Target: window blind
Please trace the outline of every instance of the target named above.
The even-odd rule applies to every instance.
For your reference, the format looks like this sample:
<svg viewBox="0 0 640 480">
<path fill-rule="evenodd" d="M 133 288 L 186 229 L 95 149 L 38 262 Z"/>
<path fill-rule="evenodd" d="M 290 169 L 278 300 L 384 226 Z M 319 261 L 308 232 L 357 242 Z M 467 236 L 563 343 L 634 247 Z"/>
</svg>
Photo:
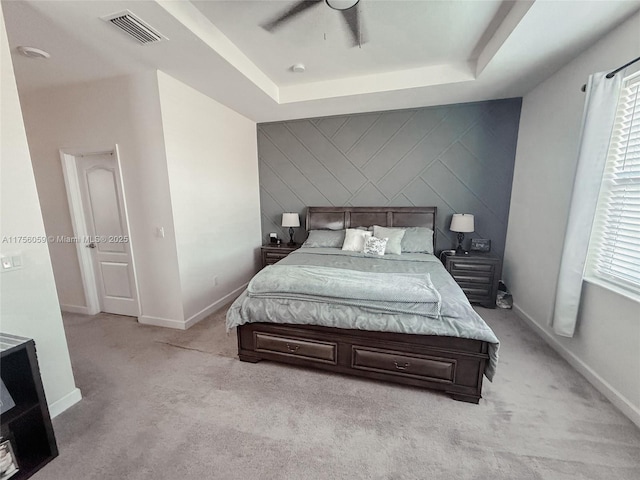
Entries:
<svg viewBox="0 0 640 480">
<path fill-rule="evenodd" d="M 596 210 L 589 249 L 587 273 L 600 279 L 640 295 L 640 93 L 640 72 L 624 80 L 622 91 L 619 96 L 617 110 Z"/>
</svg>

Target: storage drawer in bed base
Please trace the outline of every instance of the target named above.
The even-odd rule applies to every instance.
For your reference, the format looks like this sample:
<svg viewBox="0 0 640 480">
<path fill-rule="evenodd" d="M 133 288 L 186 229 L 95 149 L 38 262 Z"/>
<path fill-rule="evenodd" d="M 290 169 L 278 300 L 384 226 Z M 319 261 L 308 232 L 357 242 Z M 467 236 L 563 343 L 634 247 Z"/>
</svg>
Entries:
<svg viewBox="0 0 640 480">
<path fill-rule="evenodd" d="M 329 342 L 311 341 L 290 336 L 285 336 L 269 334 L 256 331 L 254 333 L 254 341 L 255 351 L 299 358 L 303 358 L 315 361 L 336 364 L 337 354 L 337 344 L 334 342 Z"/>
<path fill-rule="evenodd" d="M 352 368 L 363 370 L 387 373 L 391 372 L 395 375 L 409 377 L 420 378 L 449 383 L 455 383 L 456 360 L 442 357 L 432 357 L 421 355 L 414 355 L 402 352 L 370 348 L 359 346 L 352 346 Z"/>
<path fill-rule="evenodd" d="M 239 360 L 255 363 L 264 359 L 278 362 L 311 367 L 357 376 L 444 391 L 455 399 L 475 403 L 480 400 L 484 368 L 488 358 L 488 344 L 482 341 L 447 337 L 399 334 L 380 332 L 370 332 L 304 325 L 253 323 L 237 327 Z"/>
</svg>

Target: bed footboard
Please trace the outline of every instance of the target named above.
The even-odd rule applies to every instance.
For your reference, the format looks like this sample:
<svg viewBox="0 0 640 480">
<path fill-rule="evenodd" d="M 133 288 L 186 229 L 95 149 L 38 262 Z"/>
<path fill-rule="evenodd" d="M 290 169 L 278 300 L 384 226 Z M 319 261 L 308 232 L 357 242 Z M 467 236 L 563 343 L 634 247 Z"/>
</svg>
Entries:
<svg viewBox="0 0 640 480">
<path fill-rule="evenodd" d="M 356 376 L 443 391 L 456 400 L 478 404 L 481 396 L 484 367 L 489 358 L 487 342 L 461 338 L 352 330 L 306 325 L 250 323 L 237 327 L 239 360 L 255 363 L 263 359 L 277 362 L 316 368 Z"/>
</svg>

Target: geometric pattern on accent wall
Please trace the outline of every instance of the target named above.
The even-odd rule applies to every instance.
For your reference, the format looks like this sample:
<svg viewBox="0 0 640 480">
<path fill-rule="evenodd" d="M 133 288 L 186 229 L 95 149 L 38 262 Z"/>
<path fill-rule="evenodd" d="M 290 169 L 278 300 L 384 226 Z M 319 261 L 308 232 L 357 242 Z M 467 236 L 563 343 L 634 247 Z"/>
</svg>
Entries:
<svg viewBox="0 0 640 480">
<path fill-rule="evenodd" d="M 455 247 L 455 235 L 448 230 L 452 213 L 471 213 L 475 215 L 475 232 L 466 236 L 467 247 L 471 237 L 492 239 L 492 250 L 502 258 L 505 243 L 521 105 L 521 98 L 501 100 L 384 112 L 349 115 L 259 124 L 257 129 L 262 227 L 265 242 L 270 232 L 277 232 L 283 239 L 288 239 L 288 230 L 280 226 L 281 213 L 286 212 L 299 212 L 303 224 L 307 206 L 437 206 L 436 245 L 437 250 Z M 297 243 L 305 240 L 306 234 L 302 224 L 295 236 Z"/>
</svg>

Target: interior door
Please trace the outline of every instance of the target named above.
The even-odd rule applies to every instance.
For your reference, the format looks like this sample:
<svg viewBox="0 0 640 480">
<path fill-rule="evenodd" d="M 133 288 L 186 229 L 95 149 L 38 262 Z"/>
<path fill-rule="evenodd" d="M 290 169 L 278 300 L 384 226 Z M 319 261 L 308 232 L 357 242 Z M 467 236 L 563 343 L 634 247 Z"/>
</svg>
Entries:
<svg viewBox="0 0 640 480">
<path fill-rule="evenodd" d="M 111 153 L 83 155 L 77 159 L 78 174 L 88 234 L 89 238 L 81 239 L 87 248 L 91 249 L 95 275 L 101 311 L 111 313 L 133 316 L 139 316 L 138 298 L 127 223 L 122 186 L 115 156 Z"/>
</svg>

